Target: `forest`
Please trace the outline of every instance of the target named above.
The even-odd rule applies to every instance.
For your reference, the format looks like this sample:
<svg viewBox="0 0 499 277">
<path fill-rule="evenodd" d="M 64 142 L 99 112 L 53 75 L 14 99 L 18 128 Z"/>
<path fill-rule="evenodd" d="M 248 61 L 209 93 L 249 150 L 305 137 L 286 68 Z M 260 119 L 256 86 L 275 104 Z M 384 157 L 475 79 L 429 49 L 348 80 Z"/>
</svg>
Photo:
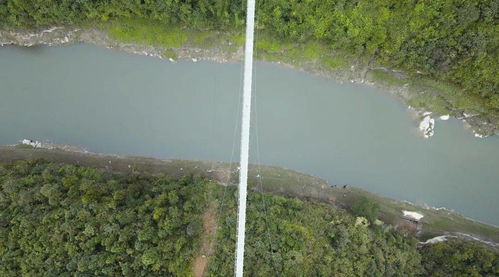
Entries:
<svg viewBox="0 0 499 277">
<path fill-rule="evenodd" d="M 216 206 L 216 232 L 214 236 L 214 254 L 209 257 L 208 276 L 233 276 L 236 216 L 236 191 L 234 187 L 222 186 L 215 182 L 192 176 L 175 179 L 165 176 L 152 176 L 140 174 L 117 174 L 86 167 L 58 164 L 39 160 L 29 162 L 23 161 L 0 165 L 0 276 L 192 276 L 192 264 L 199 251 L 204 228 L 201 219 L 209 204 Z M 249 192 L 245 262 L 247 276 L 273 276 L 277 273 L 284 276 L 457 276 L 497 276 L 499 272 L 499 255 L 496 251 L 471 242 L 454 241 L 419 247 L 415 238 L 396 231 L 389 225 L 375 224 L 371 220 L 353 216 L 349 212 L 315 200 L 304 200 L 255 192 Z M 372 211 L 368 206 L 357 207 L 357 212 Z"/>
<path fill-rule="evenodd" d="M 169 275 L 185 276 L 190 274 L 190 263 L 199 244 L 201 214 L 205 207 L 205 197 L 206 181 L 189 177 L 179 180 L 172 180 L 168 177 L 124 176 L 105 174 L 90 168 L 63 166 L 41 162 L 29 163 L 21 162 L 0 169 L 0 276 L 68 276 L 69 272 L 98 276 L 162 276 Z"/>
<path fill-rule="evenodd" d="M 499 114 L 499 75 L 497 63 L 499 59 L 497 14 L 499 7 L 499 0 L 306 0 L 257 0 L 257 31 L 279 41 L 320 42 L 332 51 L 345 51 L 356 57 L 365 57 L 377 64 L 404 70 L 453 84 L 465 91 L 468 97 L 460 97 L 457 102 L 479 98 L 489 114 Z M 28 28 L 51 25 L 78 25 L 99 22 L 146 20 L 152 25 L 157 25 L 195 29 L 224 31 L 243 30 L 245 15 L 243 1 L 222 0 L 8 0 L 1 0 L 0 5 L 0 26 Z"/>
</svg>

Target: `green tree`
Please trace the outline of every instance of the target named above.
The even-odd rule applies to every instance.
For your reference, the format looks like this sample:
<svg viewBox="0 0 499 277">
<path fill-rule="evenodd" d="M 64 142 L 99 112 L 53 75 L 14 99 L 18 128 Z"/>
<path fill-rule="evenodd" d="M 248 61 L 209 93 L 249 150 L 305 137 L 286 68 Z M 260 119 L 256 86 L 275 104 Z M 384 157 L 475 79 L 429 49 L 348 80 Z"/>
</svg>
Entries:
<svg viewBox="0 0 499 277">
<path fill-rule="evenodd" d="M 357 216 L 361 216 L 366 218 L 372 223 L 377 219 L 379 212 L 379 206 L 374 202 L 365 197 L 361 197 L 356 199 L 352 206 L 352 212 Z"/>
<path fill-rule="evenodd" d="M 499 254 L 495 252 L 475 243 L 453 240 L 426 246 L 421 249 L 422 259 L 422 263 L 428 276 L 499 276 Z"/>
</svg>

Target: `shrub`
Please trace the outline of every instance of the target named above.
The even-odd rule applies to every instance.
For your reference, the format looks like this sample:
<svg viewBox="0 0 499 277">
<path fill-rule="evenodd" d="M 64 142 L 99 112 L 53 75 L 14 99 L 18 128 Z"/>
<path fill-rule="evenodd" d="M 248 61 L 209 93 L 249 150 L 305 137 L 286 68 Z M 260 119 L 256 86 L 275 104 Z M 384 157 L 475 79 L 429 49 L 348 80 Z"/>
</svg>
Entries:
<svg viewBox="0 0 499 277">
<path fill-rule="evenodd" d="M 352 212 L 357 216 L 361 216 L 366 218 L 372 223 L 374 223 L 378 216 L 379 210 L 379 206 L 374 202 L 370 200 L 366 197 L 363 197 L 356 199 L 353 205 L 352 206 Z"/>
</svg>

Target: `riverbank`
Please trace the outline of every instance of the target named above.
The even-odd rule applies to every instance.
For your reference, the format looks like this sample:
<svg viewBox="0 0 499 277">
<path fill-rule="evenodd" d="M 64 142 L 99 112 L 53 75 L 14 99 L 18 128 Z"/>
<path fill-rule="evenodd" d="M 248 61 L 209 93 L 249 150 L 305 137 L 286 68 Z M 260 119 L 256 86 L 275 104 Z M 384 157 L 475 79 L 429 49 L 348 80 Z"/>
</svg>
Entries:
<svg viewBox="0 0 499 277">
<path fill-rule="evenodd" d="M 350 209 L 356 200 L 364 197 L 378 205 L 380 209 L 379 219 L 388 224 L 414 235 L 422 241 L 438 236 L 458 237 L 469 240 L 478 240 L 494 247 L 499 247 L 499 228 L 470 219 L 448 210 L 417 206 L 406 202 L 397 201 L 350 186 L 344 187 L 329 183 L 319 178 L 306 174 L 274 166 L 259 166 L 251 165 L 249 173 L 249 187 L 254 190 L 291 197 L 297 197 L 303 199 L 316 199 L 343 209 Z M 238 174 L 237 165 L 219 162 L 176 160 L 164 160 L 142 157 L 125 157 L 114 155 L 107 155 L 92 153 L 67 151 L 59 149 L 32 148 L 28 146 L 0 146 L 0 163 L 7 163 L 18 160 L 31 160 L 44 159 L 52 162 L 93 167 L 107 171 L 125 174 L 150 174 L 155 175 L 164 174 L 177 178 L 192 174 L 215 180 L 223 184 L 231 185 L 236 183 Z M 418 230 L 412 229 L 411 224 L 404 215 L 404 211 L 409 211 L 423 215 L 420 221 L 422 228 Z"/>
<path fill-rule="evenodd" d="M 368 58 L 356 57 L 343 53 L 330 51 L 325 45 L 317 43 L 301 43 L 277 41 L 262 34 L 257 34 L 256 53 L 258 59 L 275 63 L 298 70 L 333 79 L 340 82 L 349 82 L 378 87 L 401 98 L 412 111 L 416 120 L 422 123 L 437 119 L 446 120 L 451 116 L 463 121 L 464 125 L 472 131 L 476 137 L 485 137 L 499 133 L 499 113 L 488 106 L 481 99 L 465 93 L 453 86 L 431 80 L 422 73 L 413 74 L 376 65 Z M 135 54 L 150 56 L 168 60 L 172 62 L 189 60 L 195 62 L 203 60 L 224 63 L 237 63 L 242 61 L 243 47 L 243 36 L 237 33 L 208 31 L 194 31 L 181 28 L 172 28 L 166 29 L 161 26 L 153 26 L 143 22 L 126 21 L 128 22 L 113 22 L 90 27 L 54 27 L 36 30 L 0 30 L 0 45 L 12 45 L 28 47 L 43 45 L 51 46 L 78 43 L 85 43 Z M 435 131 L 435 124 L 422 126 L 418 124 L 425 137 L 431 137 Z"/>
</svg>

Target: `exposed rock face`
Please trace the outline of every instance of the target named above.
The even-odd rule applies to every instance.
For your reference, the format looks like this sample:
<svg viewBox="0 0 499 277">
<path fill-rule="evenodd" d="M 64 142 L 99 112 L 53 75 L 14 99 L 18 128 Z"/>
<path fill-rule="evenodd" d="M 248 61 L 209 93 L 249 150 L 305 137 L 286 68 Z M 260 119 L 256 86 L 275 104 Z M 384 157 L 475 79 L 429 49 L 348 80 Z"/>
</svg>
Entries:
<svg viewBox="0 0 499 277">
<path fill-rule="evenodd" d="M 46 45 L 50 46 L 57 45 L 62 45 L 76 42 L 77 40 L 80 29 L 70 29 L 62 27 L 51 27 L 51 28 L 35 32 L 23 30 L 19 31 L 6 31 L 0 30 L 0 46 L 7 45 L 15 45 L 29 47 L 39 45 Z"/>
<path fill-rule="evenodd" d="M 421 220 L 421 219 L 425 216 L 420 213 L 412 211 L 408 211 L 404 210 L 402 211 L 404 216 L 417 221 Z"/>
<path fill-rule="evenodd" d="M 46 142 L 41 142 L 36 140 L 28 139 L 23 139 L 18 142 L 23 145 L 28 145 L 33 147 L 34 148 L 52 149 L 56 149 L 74 152 L 84 153 L 88 153 L 88 151 L 80 147 L 76 146 Z"/>
<path fill-rule="evenodd" d="M 84 29 L 61 27 L 52 27 L 48 29 L 30 30 L 18 30 L 12 31 L 0 30 L 0 46 L 9 45 L 14 45 L 28 47 L 39 45 L 45 45 L 49 46 L 62 45 L 77 43 L 85 43 L 107 48 L 111 49 L 115 49 L 129 53 L 154 57 L 165 59 L 169 59 L 165 55 L 166 48 L 149 45 L 142 45 L 130 43 L 124 43 L 118 42 L 109 37 L 105 31 L 94 29 Z M 242 60 L 243 51 L 242 47 L 236 51 L 231 53 L 224 51 L 222 47 L 215 47 L 207 49 L 203 49 L 194 47 L 182 47 L 173 50 L 176 55 L 178 60 L 189 60 L 195 62 L 202 60 L 224 63 L 231 62 L 238 62 Z M 170 58 L 170 61 L 174 60 Z"/>
</svg>

